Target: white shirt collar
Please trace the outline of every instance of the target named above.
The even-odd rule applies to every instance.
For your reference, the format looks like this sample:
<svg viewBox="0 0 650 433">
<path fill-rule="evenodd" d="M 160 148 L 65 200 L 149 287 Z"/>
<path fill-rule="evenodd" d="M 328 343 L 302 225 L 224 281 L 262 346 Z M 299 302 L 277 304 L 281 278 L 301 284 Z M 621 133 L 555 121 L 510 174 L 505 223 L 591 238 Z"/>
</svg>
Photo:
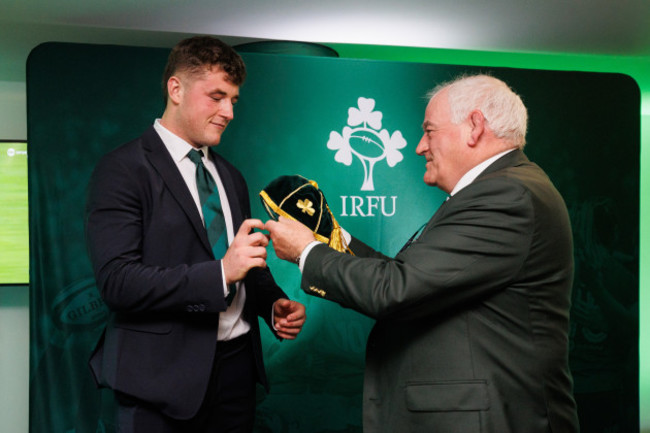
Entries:
<svg viewBox="0 0 650 433">
<path fill-rule="evenodd" d="M 187 142 L 166 128 L 160 123 L 160 119 L 156 119 L 154 123 L 154 128 L 161 138 L 161 139 L 175 162 L 178 164 L 179 161 L 186 157 L 189 152 L 195 148 Z M 206 156 L 206 147 L 198 149 Z"/>
<path fill-rule="evenodd" d="M 466 173 L 462 176 L 453 189 L 449 195 L 452 196 L 470 184 L 490 165 L 495 161 L 510 152 L 516 150 L 516 148 L 512 148 L 495 155 L 480 163 L 471 169 Z"/>
</svg>

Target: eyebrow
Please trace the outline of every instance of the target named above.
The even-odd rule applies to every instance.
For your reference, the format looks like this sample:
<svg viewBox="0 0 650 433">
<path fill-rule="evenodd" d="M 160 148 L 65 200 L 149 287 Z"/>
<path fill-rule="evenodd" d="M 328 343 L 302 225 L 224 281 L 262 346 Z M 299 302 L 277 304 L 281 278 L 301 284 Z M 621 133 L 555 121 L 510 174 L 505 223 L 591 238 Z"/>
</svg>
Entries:
<svg viewBox="0 0 650 433">
<path fill-rule="evenodd" d="M 433 123 L 431 121 L 427 120 L 423 122 L 422 127 L 423 130 L 426 130 L 427 127 L 432 126 L 433 126 Z"/>
</svg>

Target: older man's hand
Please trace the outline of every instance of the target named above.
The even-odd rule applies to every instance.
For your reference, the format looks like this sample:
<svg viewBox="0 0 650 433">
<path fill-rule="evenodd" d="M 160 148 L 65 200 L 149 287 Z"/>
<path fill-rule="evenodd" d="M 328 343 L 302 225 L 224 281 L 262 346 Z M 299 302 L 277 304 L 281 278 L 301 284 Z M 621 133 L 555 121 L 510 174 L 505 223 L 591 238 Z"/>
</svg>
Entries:
<svg viewBox="0 0 650 433">
<path fill-rule="evenodd" d="M 308 227 L 299 222 L 282 217 L 280 217 L 278 222 L 270 220 L 265 223 L 265 230 L 269 231 L 273 247 L 277 256 L 281 259 L 297 263 L 300 256 L 306 246 L 315 240 L 313 233 Z"/>
</svg>

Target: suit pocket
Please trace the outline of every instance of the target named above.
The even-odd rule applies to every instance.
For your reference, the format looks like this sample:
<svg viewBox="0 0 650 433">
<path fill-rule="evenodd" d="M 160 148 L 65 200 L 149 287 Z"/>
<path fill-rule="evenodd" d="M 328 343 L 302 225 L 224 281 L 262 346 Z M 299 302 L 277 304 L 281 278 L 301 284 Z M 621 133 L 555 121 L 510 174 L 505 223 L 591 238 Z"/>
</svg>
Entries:
<svg viewBox="0 0 650 433">
<path fill-rule="evenodd" d="M 172 331 L 173 324 L 167 321 L 126 318 L 128 319 L 121 318 L 115 320 L 114 327 L 117 328 L 147 333 L 158 334 L 168 334 Z"/>
<path fill-rule="evenodd" d="M 483 411 L 489 409 L 489 398 L 487 390 L 487 383 L 483 380 L 474 380 L 470 381 L 421 382 L 408 382 L 406 385 L 406 392 L 405 397 L 408 410 L 416 412 L 438 412 L 461 411 Z"/>
</svg>

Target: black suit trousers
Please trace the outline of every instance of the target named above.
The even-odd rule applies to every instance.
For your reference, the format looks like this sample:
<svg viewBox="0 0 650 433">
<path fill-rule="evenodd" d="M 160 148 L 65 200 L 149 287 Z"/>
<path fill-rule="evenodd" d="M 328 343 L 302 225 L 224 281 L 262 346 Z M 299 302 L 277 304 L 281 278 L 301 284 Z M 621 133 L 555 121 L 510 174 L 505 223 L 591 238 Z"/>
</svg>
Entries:
<svg viewBox="0 0 650 433">
<path fill-rule="evenodd" d="M 256 371 L 250 335 L 246 334 L 231 341 L 217 343 L 217 351 L 210 380 L 202 406 L 196 416 L 188 420 L 177 420 L 166 416 L 146 404 L 118 394 L 117 433 L 199 433 L 203 432 L 218 433 L 250 433 L 253 429 L 255 406 L 255 395 Z"/>
</svg>

